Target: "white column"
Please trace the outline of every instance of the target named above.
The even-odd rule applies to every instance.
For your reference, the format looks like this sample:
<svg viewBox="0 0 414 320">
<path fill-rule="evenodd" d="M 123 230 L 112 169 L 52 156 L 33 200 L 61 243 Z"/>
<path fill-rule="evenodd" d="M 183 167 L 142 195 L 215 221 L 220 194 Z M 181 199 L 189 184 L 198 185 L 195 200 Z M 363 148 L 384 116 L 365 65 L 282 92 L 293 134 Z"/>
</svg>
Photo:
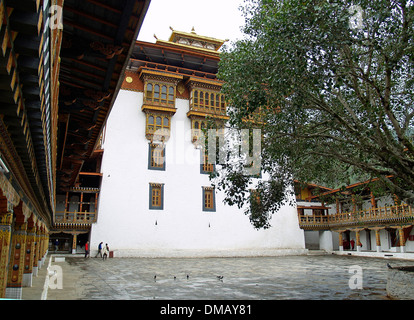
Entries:
<svg viewBox="0 0 414 320">
<path fill-rule="evenodd" d="M 326 230 L 324 231 L 320 231 L 319 234 L 319 248 L 322 250 L 329 251 L 333 251 L 333 242 L 332 231 Z"/>
</svg>

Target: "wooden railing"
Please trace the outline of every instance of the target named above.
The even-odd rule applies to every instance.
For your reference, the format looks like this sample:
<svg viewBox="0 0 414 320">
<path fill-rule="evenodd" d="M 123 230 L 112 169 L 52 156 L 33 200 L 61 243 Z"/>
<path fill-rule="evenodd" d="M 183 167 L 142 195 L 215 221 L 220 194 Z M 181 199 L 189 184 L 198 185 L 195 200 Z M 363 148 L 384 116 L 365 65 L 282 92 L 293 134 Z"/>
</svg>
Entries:
<svg viewBox="0 0 414 320">
<path fill-rule="evenodd" d="M 96 222 L 96 212 L 76 212 L 78 211 L 70 212 L 66 211 L 62 212 L 63 211 L 59 211 L 55 213 L 55 225 L 72 223 L 81 224 L 91 224 L 95 222 Z"/>
<path fill-rule="evenodd" d="M 83 229 L 88 228 L 97 221 L 97 210 L 99 193 L 100 189 L 96 187 L 76 187 L 66 192 L 65 200 L 57 201 L 56 204 L 56 210 L 53 218 L 53 224 L 56 229 L 79 228 Z M 100 178 L 103 174 L 94 172 L 80 172 L 79 176 L 96 176 Z"/>
<path fill-rule="evenodd" d="M 299 214 L 299 224 L 302 229 L 309 230 L 318 230 L 334 228 L 339 228 L 343 226 L 353 226 L 357 225 L 364 226 L 370 226 L 378 224 L 383 224 L 406 223 L 414 222 L 414 211 L 412 207 L 405 204 L 401 205 L 381 207 L 382 208 L 374 208 L 353 212 L 348 212 L 322 216 L 323 215 L 307 215 Z"/>
<path fill-rule="evenodd" d="M 97 221 L 97 212 L 96 210 L 97 206 L 95 202 L 69 202 L 65 205 L 73 205 L 78 210 L 72 208 L 73 211 L 66 210 L 56 211 L 54 217 L 54 226 L 58 228 L 64 228 L 76 226 L 88 227 Z M 82 211 L 78 211 L 81 207 L 85 208 L 87 206 L 86 208 L 92 208 L 93 211 L 86 210 Z M 59 202 L 60 204 L 64 204 L 64 202 Z"/>
</svg>

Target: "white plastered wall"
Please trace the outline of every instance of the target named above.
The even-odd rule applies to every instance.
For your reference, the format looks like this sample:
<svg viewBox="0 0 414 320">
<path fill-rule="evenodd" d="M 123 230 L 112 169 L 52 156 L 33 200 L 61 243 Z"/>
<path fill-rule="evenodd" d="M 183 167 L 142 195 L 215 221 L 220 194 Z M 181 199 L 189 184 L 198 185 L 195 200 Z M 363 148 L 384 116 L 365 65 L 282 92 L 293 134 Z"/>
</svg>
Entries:
<svg viewBox="0 0 414 320">
<path fill-rule="evenodd" d="M 102 167 L 103 174 L 98 211 L 98 222 L 92 226 L 91 237 L 91 249 L 97 248 L 99 242 L 107 243 L 117 256 L 163 256 L 186 255 L 194 256 L 223 255 L 300 254 L 305 252 L 303 231 L 299 228 L 296 207 L 287 205 L 281 208 L 272 218 L 272 227 L 266 230 L 255 230 L 241 209 L 223 204 L 224 194 L 216 191 L 216 212 L 206 212 L 202 211 L 202 186 L 210 186 L 209 175 L 200 174 L 200 152 L 191 142 L 191 121 L 186 115 L 189 109 L 189 100 L 176 99 L 177 113 L 172 117 L 171 128 L 171 137 L 166 144 L 166 171 L 148 170 L 148 141 L 145 136 L 145 115 L 141 110 L 143 94 L 139 92 L 120 90 L 116 101 L 107 122 Z M 149 210 L 149 182 L 164 184 L 164 210 Z"/>
</svg>

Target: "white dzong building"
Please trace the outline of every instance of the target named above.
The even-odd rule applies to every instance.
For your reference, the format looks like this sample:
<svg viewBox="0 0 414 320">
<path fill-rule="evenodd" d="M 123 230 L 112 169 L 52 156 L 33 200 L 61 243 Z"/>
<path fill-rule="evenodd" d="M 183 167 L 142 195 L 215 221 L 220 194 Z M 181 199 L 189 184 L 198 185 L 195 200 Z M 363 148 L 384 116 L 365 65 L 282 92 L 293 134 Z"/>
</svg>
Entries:
<svg viewBox="0 0 414 320">
<path fill-rule="evenodd" d="M 92 253 L 101 241 L 108 244 L 115 257 L 139 256 L 146 257 L 173 256 L 249 256 L 295 254 L 305 254 L 304 233 L 299 227 L 296 207 L 287 205 L 274 214 L 269 229 L 256 231 L 242 209 L 223 203 L 224 193 L 213 188 L 208 173 L 215 168 L 213 164 L 203 163 L 204 153 L 196 141 L 208 121 L 222 122 L 228 120 L 224 96 L 220 93 L 222 82 L 216 78 L 219 59 L 219 49 L 225 41 L 197 35 L 194 31 L 187 33 L 173 30 L 169 41 L 158 40 L 154 43 L 137 41 L 128 66 L 123 83 L 106 124 L 103 147 L 101 192 L 99 198 L 97 223 L 92 226 L 90 238 Z"/>
</svg>

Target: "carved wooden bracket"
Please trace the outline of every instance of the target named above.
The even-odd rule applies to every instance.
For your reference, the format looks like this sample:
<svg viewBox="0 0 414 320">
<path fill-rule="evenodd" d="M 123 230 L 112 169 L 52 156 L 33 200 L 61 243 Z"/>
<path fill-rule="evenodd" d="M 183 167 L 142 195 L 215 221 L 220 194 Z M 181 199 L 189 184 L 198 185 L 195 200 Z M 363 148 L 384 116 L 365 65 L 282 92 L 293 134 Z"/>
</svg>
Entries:
<svg viewBox="0 0 414 320">
<path fill-rule="evenodd" d="M 117 55 L 121 54 L 124 48 L 120 46 L 115 46 L 110 44 L 106 44 L 106 45 L 98 41 L 97 41 L 90 43 L 90 46 L 93 50 L 98 51 L 103 54 L 106 58 L 107 59 L 111 59 L 116 55 Z"/>
</svg>

